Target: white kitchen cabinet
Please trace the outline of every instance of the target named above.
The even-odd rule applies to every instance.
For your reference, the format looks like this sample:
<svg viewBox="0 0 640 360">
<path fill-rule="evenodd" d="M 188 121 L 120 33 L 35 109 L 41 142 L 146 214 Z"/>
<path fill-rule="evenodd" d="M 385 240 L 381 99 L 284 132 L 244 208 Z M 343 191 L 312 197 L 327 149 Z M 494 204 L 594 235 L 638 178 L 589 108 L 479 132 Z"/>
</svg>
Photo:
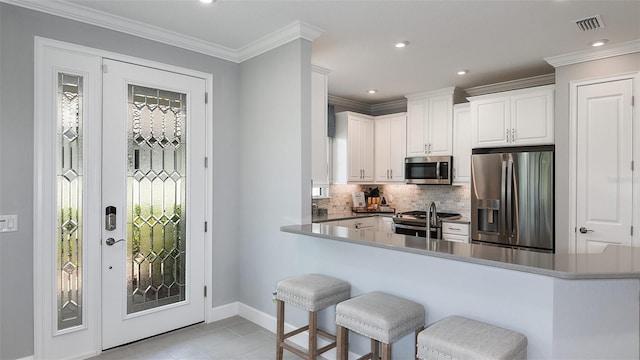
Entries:
<svg viewBox="0 0 640 360">
<path fill-rule="evenodd" d="M 448 241 L 469 242 L 469 223 L 449 222 L 442 221 L 442 239 Z"/>
<path fill-rule="evenodd" d="M 399 182 L 404 181 L 404 162 L 406 155 L 406 113 L 400 113 L 382 116 L 375 117 L 375 182 Z"/>
<path fill-rule="evenodd" d="M 445 89 L 415 94 L 405 96 L 408 100 L 407 105 L 407 156 L 433 156 L 452 155 L 453 147 L 453 109 L 454 97 L 456 94 L 456 87 L 451 87 Z"/>
<path fill-rule="evenodd" d="M 373 182 L 374 178 L 374 118 L 370 116 L 351 112 L 341 112 L 336 115 L 336 132 L 333 141 L 333 169 L 334 183 L 361 182 Z"/>
<path fill-rule="evenodd" d="M 327 77 L 328 71 L 314 66 L 311 76 L 311 175 L 313 187 L 325 187 L 329 186 L 330 180 L 330 175 L 329 171 L 330 167 L 329 144 L 329 139 L 327 135 L 328 107 L 328 92 Z"/>
<path fill-rule="evenodd" d="M 470 109 L 469 103 L 459 104 L 454 106 L 453 125 L 453 185 L 461 185 L 470 183 L 471 173 L 471 132 Z"/>
<path fill-rule="evenodd" d="M 540 145 L 554 144 L 554 85 L 537 87 L 479 96 L 469 98 L 470 102 L 472 148 L 491 147 Z"/>
</svg>

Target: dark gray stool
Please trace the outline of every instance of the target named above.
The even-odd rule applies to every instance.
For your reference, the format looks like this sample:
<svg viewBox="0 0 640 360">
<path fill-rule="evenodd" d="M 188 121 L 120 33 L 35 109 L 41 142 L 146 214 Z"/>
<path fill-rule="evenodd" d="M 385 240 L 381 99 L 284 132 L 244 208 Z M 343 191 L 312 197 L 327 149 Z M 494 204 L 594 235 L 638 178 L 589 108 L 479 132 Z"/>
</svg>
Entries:
<svg viewBox="0 0 640 360">
<path fill-rule="evenodd" d="M 334 305 L 350 297 L 350 284 L 344 281 L 320 274 L 310 274 L 290 278 L 282 280 L 277 283 L 276 299 L 277 307 L 277 343 L 276 360 L 283 360 L 283 350 L 285 349 L 303 358 L 315 360 L 317 356 L 331 349 L 336 346 L 336 339 L 335 335 L 330 334 L 317 328 L 317 312 L 329 306 Z M 296 306 L 309 312 L 309 324 L 286 334 L 284 333 L 285 303 Z M 290 337 L 306 331 L 309 330 L 309 344 L 307 353 L 284 341 Z M 317 338 L 318 334 L 328 339 L 332 342 L 323 348 L 317 349 Z"/>
<path fill-rule="evenodd" d="M 425 320 L 425 311 L 422 305 L 403 298 L 381 292 L 370 292 L 342 302 L 336 306 L 337 342 L 337 360 L 348 360 L 348 331 L 350 330 L 370 338 L 371 342 L 371 352 L 360 359 L 379 359 L 379 348 L 381 344 L 382 360 L 391 360 L 391 347 L 393 342 L 412 332 L 416 335 L 424 328 Z"/>
<path fill-rule="evenodd" d="M 437 322 L 418 334 L 417 343 L 417 352 L 418 358 L 426 360 L 527 360 L 527 338 L 523 334 L 481 322 L 458 316 L 451 316 Z"/>
</svg>

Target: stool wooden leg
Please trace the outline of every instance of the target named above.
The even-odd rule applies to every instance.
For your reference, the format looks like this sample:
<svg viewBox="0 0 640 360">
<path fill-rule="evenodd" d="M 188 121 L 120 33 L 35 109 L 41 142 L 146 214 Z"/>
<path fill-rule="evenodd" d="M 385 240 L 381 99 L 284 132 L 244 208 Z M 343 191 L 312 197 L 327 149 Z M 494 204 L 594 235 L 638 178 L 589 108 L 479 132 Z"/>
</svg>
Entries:
<svg viewBox="0 0 640 360">
<path fill-rule="evenodd" d="M 277 326 L 276 346 L 277 344 L 276 353 L 276 360 L 283 360 L 283 350 L 282 344 L 284 341 L 284 310 L 285 303 L 281 300 L 277 300 Z"/>
<path fill-rule="evenodd" d="M 423 330 L 424 330 L 424 326 L 421 327 L 415 331 L 415 341 L 414 352 L 414 356 L 415 360 L 419 360 L 417 356 L 418 337 L 419 333 Z"/>
<path fill-rule="evenodd" d="M 382 360 L 391 360 L 391 344 L 382 343 Z"/>
<path fill-rule="evenodd" d="M 317 312 L 313 311 L 309 311 L 309 337 L 308 356 L 308 360 L 315 360 L 317 356 L 317 325 L 318 327 L 317 320 Z"/>
<path fill-rule="evenodd" d="M 337 354 L 336 359 L 339 360 L 348 360 L 348 329 L 341 326 L 337 324 L 336 335 L 337 340 L 336 350 Z"/>
<path fill-rule="evenodd" d="M 379 343 L 377 340 L 371 339 L 371 359 L 375 360 L 379 360 L 379 355 L 380 357 L 379 350 Z"/>
</svg>

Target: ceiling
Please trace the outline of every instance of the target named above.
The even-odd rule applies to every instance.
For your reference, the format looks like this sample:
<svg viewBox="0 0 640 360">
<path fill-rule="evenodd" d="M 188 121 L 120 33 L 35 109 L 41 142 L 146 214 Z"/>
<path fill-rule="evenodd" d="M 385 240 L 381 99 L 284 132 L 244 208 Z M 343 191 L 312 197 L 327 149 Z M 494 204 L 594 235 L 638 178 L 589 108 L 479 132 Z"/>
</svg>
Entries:
<svg viewBox="0 0 640 360">
<path fill-rule="evenodd" d="M 325 32 L 313 42 L 312 63 L 329 70 L 329 91 L 331 95 L 370 104 L 377 104 L 400 99 L 407 94 L 453 86 L 464 88 L 552 73 L 555 69 L 543 60 L 548 57 L 588 50 L 590 41 L 606 37 L 609 46 L 640 39 L 640 0 L 626 1 L 515 0 L 505 1 L 474 0 L 470 1 L 443 0 L 421 1 L 335 0 L 331 1 L 295 0 L 284 1 L 268 0 L 219 0 L 206 5 L 196 0 L 71 0 L 64 3 L 90 8 L 161 28 L 233 50 L 241 49 L 297 21 L 318 27 Z M 574 20 L 600 14 L 605 26 L 599 29 L 581 32 Z M 394 42 L 409 41 L 409 46 L 403 49 L 394 48 Z M 468 69 L 469 73 L 463 76 L 455 74 L 459 69 Z M 379 93 L 372 95 L 367 93 L 367 89 L 377 89 Z"/>
</svg>

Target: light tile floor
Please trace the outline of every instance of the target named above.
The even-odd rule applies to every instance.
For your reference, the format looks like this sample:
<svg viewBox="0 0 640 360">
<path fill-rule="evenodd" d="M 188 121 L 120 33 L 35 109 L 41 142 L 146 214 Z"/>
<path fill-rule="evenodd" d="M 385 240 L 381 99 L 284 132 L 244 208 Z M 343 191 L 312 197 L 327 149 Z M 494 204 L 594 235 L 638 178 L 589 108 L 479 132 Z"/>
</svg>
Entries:
<svg viewBox="0 0 640 360">
<path fill-rule="evenodd" d="M 275 334 L 239 316 L 237 316 L 208 324 L 199 324 L 127 345 L 105 351 L 101 355 L 91 358 L 97 360 L 137 359 L 162 360 L 270 360 L 275 359 Z M 284 351 L 284 360 L 300 359 L 288 351 Z"/>
</svg>

